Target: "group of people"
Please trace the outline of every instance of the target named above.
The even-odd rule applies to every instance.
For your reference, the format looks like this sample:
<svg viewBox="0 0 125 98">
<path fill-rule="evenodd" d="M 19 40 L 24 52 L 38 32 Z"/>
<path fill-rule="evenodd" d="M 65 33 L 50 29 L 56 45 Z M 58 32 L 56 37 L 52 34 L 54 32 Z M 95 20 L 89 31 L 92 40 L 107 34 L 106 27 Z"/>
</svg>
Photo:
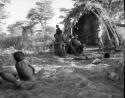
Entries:
<svg viewBox="0 0 125 98">
<path fill-rule="evenodd" d="M 26 58 L 25 54 L 21 51 L 18 51 L 13 54 L 14 61 L 15 59 L 15 64 L 16 72 L 9 69 L 8 70 L 3 68 L 4 69 L 0 69 L 0 76 L 1 76 L 3 81 L 7 81 L 13 84 L 14 84 L 15 87 L 21 87 L 21 81 L 35 81 L 40 78 L 39 75 L 40 74 L 41 74 L 40 70 L 38 73 L 35 73 L 35 68 L 30 64 Z M 80 41 L 77 38 L 79 37 L 76 35 L 74 36 L 70 35 L 68 41 L 64 42 L 66 41 L 63 41 L 62 36 L 62 32 L 58 25 L 56 26 L 57 30 L 56 28 L 56 34 L 54 35 L 55 39 L 55 42 L 60 44 L 59 45 L 59 46 L 63 56 L 65 54 L 67 53 L 72 54 L 78 55 L 76 54 L 82 53 L 84 46 L 85 45 L 82 45 Z"/>
<path fill-rule="evenodd" d="M 73 35 L 75 36 L 71 35 L 68 37 L 68 40 L 64 40 L 63 37 L 62 31 L 59 27 L 59 25 L 56 25 L 56 32 L 54 36 L 55 38 L 55 43 L 58 44 L 61 53 L 59 53 L 63 55 L 70 54 L 78 55 L 81 54 L 83 51 L 83 47 L 84 49 L 85 45 L 81 43 L 78 39 L 78 35 Z M 57 53 L 58 51 L 56 50 L 58 50 L 56 46 L 55 51 L 55 53 L 59 54 Z"/>
</svg>

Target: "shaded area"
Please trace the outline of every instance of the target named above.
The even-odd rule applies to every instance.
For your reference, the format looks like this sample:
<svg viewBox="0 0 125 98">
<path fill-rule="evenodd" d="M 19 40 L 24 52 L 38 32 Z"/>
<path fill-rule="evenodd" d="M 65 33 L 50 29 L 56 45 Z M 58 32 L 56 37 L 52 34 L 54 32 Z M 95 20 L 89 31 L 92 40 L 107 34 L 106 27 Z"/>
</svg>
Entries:
<svg viewBox="0 0 125 98">
<path fill-rule="evenodd" d="M 88 46 L 95 46 L 99 43 L 97 43 L 98 38 L 99 26 L 100 23 L 98 18 L 97 18 L 95 14 L 90 11 L 91 12 L 87 12 L 87 13 L 82 15 L 79 19 L 77 24 L 74 26 L 74 31 L 73 32 L 74 36 L 76 34 L 78 35 L 78 39 L 81 40 L 79 41 L 87 45 Z"/>
</svg>

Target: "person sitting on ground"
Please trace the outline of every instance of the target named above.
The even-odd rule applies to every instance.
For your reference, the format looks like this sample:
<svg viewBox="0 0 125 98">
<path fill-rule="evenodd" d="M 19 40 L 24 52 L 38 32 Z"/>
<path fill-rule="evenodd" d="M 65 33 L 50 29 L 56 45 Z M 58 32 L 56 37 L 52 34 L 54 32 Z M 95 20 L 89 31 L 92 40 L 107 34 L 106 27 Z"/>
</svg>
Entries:
<svg viewBox="0 0 125 98">
<path fill-rule="evenodd" d="M 25 54 L 23 52 L 19 51 L 17 53 L 16 51 L 13 55 L 13 56 L 15 60 L 15 67 L 19 76 L 20 80 L 27 81 L 34 81 L 36 79 L 35 76 L 35 70 L 26 59 Z"/>
<path fill-rule="evenodd" d="M 59 25 L 56 25 L 56 34 L 54 35 L 55 39 L 55 43 L 54 41 L 55 45 L 55 54 L 59 56 L 64 57 L 66 56 L 65 48 L 65 44 L 63 40 L 62 31 L 59 27 Z M 58 47 L 57 48 L 57 46 L 58 46 Z"/>
<path fill-rule="evenodd" d="M 25 54 L 23 52 L 19 51 L 18 51 L 14 53 L 13 56 L 15 60 L 15 67 L 17 71 L 17 74 L 19 78 L 17 78 L 16 74 L 14 73 L 16 72 L 11 71 L 9 71 L 5 70 L 7 71 L 2 71 L 0 72 L 0 76 L 5 80 L 12 83 L 16 86 L 20 86 L 21 85 L 21 80 L 22 81 L 34 81 L 39 78 L 40 74 L 44 73 L 43 72 L 41 69 L 37 74 L 35 74 L 35 70 L 26 59 Z M 20 79 L 20 81 L 17 80 Z"/>
<path fill-rule="evenodd" d="M 65 45 L 66 51 L 68 54 L 76 54 L 77 53 L 74 46 L 73 45 L 71 41 L 73 37 L 72 35 L 69 35 L 69 37 L 67 41 L 66 42 L 66 47 Z"/>
<path fill-rule="evenodd" d="M 82 45 L 81 43 L 78 39 L 78 35 L 75 35 L 71 40 L 72 44 L 75 48 L 76 51 L 77 49 L 77 54 L 79 54 L 83 52 L 83 48 L 85 47 L 83 43 Z"/>
</svg>

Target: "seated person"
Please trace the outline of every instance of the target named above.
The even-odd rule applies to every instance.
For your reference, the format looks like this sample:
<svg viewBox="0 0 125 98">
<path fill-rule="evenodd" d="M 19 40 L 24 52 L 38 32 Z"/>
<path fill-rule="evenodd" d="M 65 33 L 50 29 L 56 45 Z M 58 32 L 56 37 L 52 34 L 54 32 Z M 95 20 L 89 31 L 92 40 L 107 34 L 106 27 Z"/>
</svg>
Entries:
<svg viewBox="0 0 125 98">
<path fill-rule="evenodd" d="M 63 40 L 62 31 L 59 27 L 59 25 L 56 25 L 57 30 L 56 28 L 56 34 L 54 35 L 55 39 L 54 46 L 55 54 L 58 56 L 65 57 L 66 55 L 65 48 L 65 44 Z"/>
<path fill-rule="evenodd" d="M 56 33 L 54 34 L 55 40 L 56 42 L 60 42 L 62 39 L 62 31 L 59 27 L 59 25 L 56 25 Z"/>
<path fill-rule="evenodd" d="M 82 44 L 81 43 L 77 38 L 78 38 L 77 34 L 74 38 L 71 34 L 69 37 L 69 42 L 68 43 L 70 44 L 67 45 L 68 49 L 70 50 L 68 50 L 69 52 L 67 53 L 75 54 L 75 55 L 79 54 L 83 52 L 84 45 Z M 70 47 L 68 47 L 68 46 L 69 46 Z"/>
<path fill-rule="evenodd" d="M 20 83 L 22 82 L 18 81 L 17 75 L 18 75 L 20 80 L 24 81 L 35 81 L 38 77 L 40 73 L 41 75 L 42 70 L 40 71 L 36 74 L 35 75 L 35 70 L 26 59 L 25 56 L 26 55 L 22 52 L 18 51 L 19 52 L 15 52 L 13 55 L 13 56 L 15 60 L 15 67 L 17 71 L 17 74 L 15 74 L 15 72 L 7 70 L 5 72 L 4 70 L 0 72 L 0 76 L 5 80 L 12 83 L 16 86 L 20 86 L 22 84 Z"/>
<path fill-rule="evenodd" d="M 76 53 L 79 54 L 83 52 L 83 48 L 86 47 L 82 44 L 81 43 L 78 39 L 78 35 L 76 35 L 71 39 L 72 45 L 76 48 L 74 49 L 78 52 Z"/>
<path fill-rule="evenodd" d="M 61 42 L 59 43 L 55 43 L 54 45 L 54 49 L 55 55 L 62 57 L 65 57 L 66 56 L 65 47 L 65 43 Z"/>
<path fill-rule="evenodd" d="M 27 81 L 27 80 L 32 81 L 36 80 L 35 79 L 35 70 L 26 59 L 25 56 L 26 55 L 22 52 L 16 52 L 13 54 L 15 61 L 15 67 L 19 76 L 20 80 Z"/>
<path fill-rule="evenodd" d="M 75 48 L 72 43 L 71 40 L 73 36 L 71 35 L 70 34 L 69 38 L 66 43 L 65 49 L 67 53 L 72 54 L 76 54 L 76 52 Z"/>
</svg>

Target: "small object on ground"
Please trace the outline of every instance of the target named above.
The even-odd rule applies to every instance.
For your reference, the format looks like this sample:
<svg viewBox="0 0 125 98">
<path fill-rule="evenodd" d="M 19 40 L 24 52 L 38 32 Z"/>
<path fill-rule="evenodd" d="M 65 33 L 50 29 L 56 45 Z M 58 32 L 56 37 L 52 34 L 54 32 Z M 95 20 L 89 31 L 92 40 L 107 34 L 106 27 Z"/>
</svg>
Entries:
<svg viewBox="0 0 125 98">
<path fill-rule="evenodd" d="M 101 59 L 96 58 L 98 59 L 93 60 L 92 64 L 98 65 L 97 64 L 101 63 Z"/>
<path fill-rule="evenodd" d="M 110 58 L 110 53 L 104 53 L 104 58 Z"/>
<path fill-rule="evenodd" d="M 107 75 L 108 79 L 109 79 L 113 81 L 120 79 L 119 78 L 119 76 L 114 72 L 110 72 L 112 73 L 108 73 L 108 77 Z"/>
<path fill-rule="evenodd" d="M 89 81 L 88 82 L 87 78 L 84 78 L 76 84 L 76 87 L 80 88 L 84 88 L 86 85 L 87 87 L 87 85 Z"/>
</svg>

